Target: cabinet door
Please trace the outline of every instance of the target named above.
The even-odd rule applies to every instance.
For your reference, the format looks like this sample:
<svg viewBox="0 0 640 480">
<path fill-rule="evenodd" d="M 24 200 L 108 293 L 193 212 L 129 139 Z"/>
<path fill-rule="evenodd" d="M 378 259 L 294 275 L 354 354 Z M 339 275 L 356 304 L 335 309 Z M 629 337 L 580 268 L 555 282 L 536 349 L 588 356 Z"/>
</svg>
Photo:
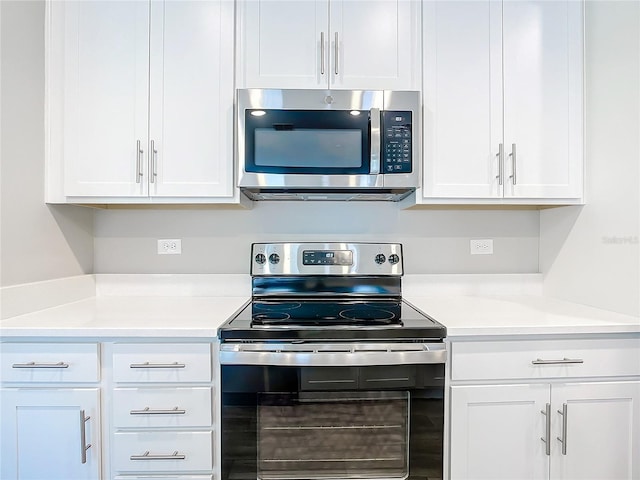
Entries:
<svg viewBox="0 0 640 480">
<path fill-rule="evenodd" d="M 64 8 L 64 84 L 63 115 L 64 195 L 69 196 L 147 196 L 146 155 L 148 120 L 149 3 L 142 1 L 91 1 L 87 2 L 54 2 L 53 8 Z M 63 61 L 59 58 L 51 58 L 53 62 Z"/>
<path fill-rule="evenodd" d="M 239 4 L 239 26 L 238 87 L 255 88 L 326 88 L 328 84 L 328 47 L 329 35 L 328 26 L 329 4 L 328 0 L 250 0 Z"/>
<path fill-rule="evenodd" d="M 149 156 L 150 160 L 149 192 L 151 196 L 192 197 L 208 197 L 229 196 L 233 194 L 233 29 L 233 3 L 223 0 L 213 1 L 153 1 L 151 7 L 150 110 Z"/>
<path fill-rule="evenodd" d="M 505 168 L 508 179 L 504 196 L 513 197 L 545 198 L 579 198 L 582 192 L 583 82 L 583 2 L 569 1 L 540 1 L 505 1 L 503 5 L 504 53 L 504 114 Z"/>
<path fill-rule="evenodd" d="M 1 431 L 2 449 L 1 478 L 5 480 L 87 480 L 100 478 L 99 393 L 97 387 L 86 389 L 3 389 L 1 410 L 2 414 Z M 80 420 L 83 412 L 85 418 L 91 417 L 85 421 Z M 83 459 L 83 451 L 87 446 L 86 457 Z"/>
<path fill-rule="evenodd" d="M 451 417 L 450 476 L 451 480 L 466 479 L 540 480 L 548 478 L 549 458 L 545 453 L 545 445 L 541 439 L 546 435 L 546 428 L 545 416 L 541 413 L 549 400 L 549 385 L 511 385 L 507 386 L 451 386 Z"/>
<path fill-rule="evenodd" d="M 553 413 L 553 459 L 551 463 L 551 477 L 560 480 L 598 479 L 605 480 L 628 480 L 640 478 L 640 382 L 615 382 L 609 383 L 552 385 Z M 556 437 L 563 440 L 565 449 L 562 444 Z M 564 411 L 565 418 L 559 413 Z M 563 419 L 566 425 L 563 429 Z"/>
<path fill-rule="evenodd" d="M 499 146 L 502 140 L 502 4 L 499 0 L 450 2 L 430 1 L 423 3 L 424 58 L 424 197 L 486 198 L 503 196 L 498 176 L 500 172 Z"/>
<path fill-rule="evenodd" d="M 360 0 L 330 0 L 330 34 L 329 38 L 330 66 L 330 84 L 332 88 L 382 90 L 380 89 L 413 90 L 419 89 L 420 61 L 420 3 L 414 0 L 376 0 L 364 2 Z"/>
</svg>

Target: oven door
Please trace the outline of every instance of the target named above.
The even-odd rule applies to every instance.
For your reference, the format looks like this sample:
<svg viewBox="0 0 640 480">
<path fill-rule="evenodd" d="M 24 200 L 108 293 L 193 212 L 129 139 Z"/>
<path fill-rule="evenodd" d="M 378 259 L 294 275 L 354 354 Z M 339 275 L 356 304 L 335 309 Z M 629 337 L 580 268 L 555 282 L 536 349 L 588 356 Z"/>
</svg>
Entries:
<svg viewBox="0 0 640 480">
<path fill-rule="evenodd" d="M 319 480 L 356 479 L 385 480 L 396 479 L 429 480 L 442 478 L 443 425 L 444 413 L 444 363 L 426 364 L 396 364 L 361 366 L 222 365 L 222 480 Z"/>
</svg>

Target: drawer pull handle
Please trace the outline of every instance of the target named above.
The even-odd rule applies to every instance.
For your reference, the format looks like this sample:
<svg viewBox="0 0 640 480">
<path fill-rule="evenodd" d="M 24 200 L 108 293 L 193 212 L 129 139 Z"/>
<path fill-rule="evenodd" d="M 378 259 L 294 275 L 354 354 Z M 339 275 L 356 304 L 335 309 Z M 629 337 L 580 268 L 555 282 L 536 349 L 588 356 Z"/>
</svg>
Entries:
<svg viewBox="0 0 640 480">
<path fill-rule="evenodd" d="M 351 379 L 335 379 L 333 380 L 308 380 L 307 383 L 310 384 L 324 384 L 343 383 L 355 383 L 355 380 Z"/>
<path fill-rule="evenodd" d="M 580 364 L 584 363 L 584 359 L 571 359 L 566 357 L 562 359 L 550 360 L 544 360 L 539 358 L 533 361 L 532 360 L 532 364 L 537 365 L 543 365 L 566 364 Z"/>
<path fill-rule="evenodd" d="M 87 461 L 87 450 L 92 447 L 92 444 L 87 444 L 86 439 L 86 422 L 92 417 L 88 416 L 85 416 L 85 410 L 80 410 L 80 425 L 81 447 L 81 463 L 86 465 Z"/>
<path fill-rule="evenodd" d="M 138 364 L 130 364 L 130 368 L 135 369 L 159 369 L 180 368 L 185 368 L 187 365 L 176 362 L 172 363 L 155 363 L 145 362 Z"/>
<path fill-rule="evenodd" d="M 132 415 L 162 415 L 181 414 L 185 414 L 187 410 L 181 409 L 180 410 L 177 406 L 172 409 L 150 409 L 150 407 L 146 407 L 141 410 L 131 410 L 130 413 Z"/>
<path fill-rule="evenodd" d="M 69 364 L 63 362 L 51 363 L 43 363 L 30 362 L 26 363 L 17 363 L 12 365 L 12 368 L 38 369 L 43 368 L 51 368 L 55 369 L 62 368 L 69 368 Z"/>
<path fill-rule="evenodd" d="M 398 378 L 378 378 L 366 379 L 366 382 L 406 382 L 410 380 L 408 377 L 400 377 Z"/>
<path fill-rule="evenodd" d="M 179 454 L 178 451 L 174 451 L 173 454 L 151 454 L 148 450 L 144 454 L 140 455 L 131 455 L 129 459 L 133 461 L 142 460 L 185 460 L 186 456 L 183 454 Z"/>
</svg>

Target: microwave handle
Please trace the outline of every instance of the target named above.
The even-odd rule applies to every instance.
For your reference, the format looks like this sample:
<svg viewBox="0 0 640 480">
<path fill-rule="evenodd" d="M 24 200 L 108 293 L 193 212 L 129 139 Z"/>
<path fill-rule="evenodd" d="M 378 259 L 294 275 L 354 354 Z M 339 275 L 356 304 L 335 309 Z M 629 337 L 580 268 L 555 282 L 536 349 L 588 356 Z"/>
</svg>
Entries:
<svg viewBox="0 0 640 480">
<path fill-rule="evenodd" d="M 371 108 L 370 113 L 371 132 L 370 139 L 370 174 L 380 174 L 380 162 L 381 134 L 380 130 L 381 126 L 380 122 L 381 116 L 380 108 Z"/>
</svg>

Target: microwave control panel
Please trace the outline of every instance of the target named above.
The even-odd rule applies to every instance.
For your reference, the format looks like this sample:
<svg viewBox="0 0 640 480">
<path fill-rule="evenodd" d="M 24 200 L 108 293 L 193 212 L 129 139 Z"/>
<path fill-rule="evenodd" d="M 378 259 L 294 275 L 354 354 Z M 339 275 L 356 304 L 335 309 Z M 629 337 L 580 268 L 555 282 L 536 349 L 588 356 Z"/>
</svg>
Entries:
<svg viewBox="0 0 640 480">
<path fill-rule="evenodd" d="M 382 111 L 382 172 L 386 174 L 397 173 L 412 173 L 412 112 L 408 111 Z"/>
</svg>

